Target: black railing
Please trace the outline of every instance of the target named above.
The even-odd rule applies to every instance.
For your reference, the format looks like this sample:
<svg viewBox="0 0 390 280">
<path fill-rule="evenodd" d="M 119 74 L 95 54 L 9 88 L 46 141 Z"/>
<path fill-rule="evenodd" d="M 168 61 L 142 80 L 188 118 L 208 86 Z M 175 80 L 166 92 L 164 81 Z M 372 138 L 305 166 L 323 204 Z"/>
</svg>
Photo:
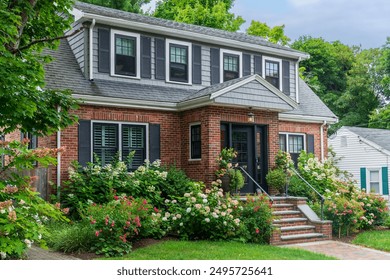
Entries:
<svg viewBox="0 0 390 280">
<path fill-rule="evenodd" d="M 239 166 L 238 167 L 253 183 L 257 186 L 257 190 L 258 189 L 263 193 L 270 199 L 270 200 L 272 204 L 274 200 L 272 198 L 260 185 L 257 181 L 253 178 L 249 174 L 243 167 Z"/>
<path fill-rule="evenodd" d="M 323 211 L 324 203 L 325 199 L 323 195 L 322 195 L 309 183 L 302 177 L 296 169 L 292 168 L 288 169 L 290 170 L 304 182 L 309 187 L 320 197 L 321 201 L 321 220 L 323 220 Z M 287 186 L 286 190 L 286 194 L 287 194 L 288 188 Z"/>
</svg>

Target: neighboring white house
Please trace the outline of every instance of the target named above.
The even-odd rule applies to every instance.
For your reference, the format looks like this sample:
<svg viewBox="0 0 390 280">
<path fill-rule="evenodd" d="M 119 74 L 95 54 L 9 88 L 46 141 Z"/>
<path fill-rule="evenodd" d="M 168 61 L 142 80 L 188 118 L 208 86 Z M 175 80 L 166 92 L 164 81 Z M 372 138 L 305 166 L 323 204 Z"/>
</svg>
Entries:
<svg viewBox="0 0 390 280">
<path fill-rule="evenodd" d="M 390 130 L 354 127 L 350 127 L 344 126 L 329 138 L 329 144 L 336 153 L 336 156 L 341 158 L 338 165 L 341 169 L 352 173 L 357 182 L 360 187 L 368 192 L 374 192 L 382 195 L 389 200 L 389 182 L 390 176 L 389 172 L 390 162 Z"/>
</svg>

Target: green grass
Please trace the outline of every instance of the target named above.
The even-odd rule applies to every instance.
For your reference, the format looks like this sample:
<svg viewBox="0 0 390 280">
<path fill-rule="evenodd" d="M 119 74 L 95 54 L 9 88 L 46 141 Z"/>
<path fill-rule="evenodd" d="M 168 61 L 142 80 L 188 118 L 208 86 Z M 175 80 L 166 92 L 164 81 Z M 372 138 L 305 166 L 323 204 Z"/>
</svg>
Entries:
<svg viewBox="0 0 390 280">
<path fill-rule="evenodd" d="M 299 249 L 291 248 L 284 248 L 267 245 L 249 244 L 245 244 L 237 242 L 222 242 L 200 241 L 165 241 L 152 245 L 138 249 L 120 258 L 110 258 L 108 259 L 133 260 L 331 260 L 335 258 Z"/>
<path fill-rule="evenodd" d="M 353 241 L 354 244 L 372 248 L 384 251 L 390 252 L 390 230 L 385 230 L 381 231 L 368 231 L 358 234 L 356 238 Z"/>
</svg>

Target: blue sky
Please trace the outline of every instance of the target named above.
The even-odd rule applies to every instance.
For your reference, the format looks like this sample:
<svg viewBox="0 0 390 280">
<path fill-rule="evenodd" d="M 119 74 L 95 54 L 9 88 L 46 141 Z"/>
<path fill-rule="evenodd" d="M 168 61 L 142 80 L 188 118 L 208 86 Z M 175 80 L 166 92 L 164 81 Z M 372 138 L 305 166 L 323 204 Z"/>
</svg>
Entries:
<svg viewBox="0 0 390 280">
<path fill-rule="evenodd" d="M 365 48 L 381 47 L 386 41 L 386 37 L 390 35 L 390 0 L 235 0 L 235 4 L 232 10 L 236 15 L 241 15 L 246 21 L 242 28 L 242 32 L 247 28 L 252 20 L 256 20 L 267 23 L 270 26 L 285 24 L 285 34 L 294 41 L 302 35 L 309 35 L 313 37 L 322 37 L 328 41 L 340 40 L 342 43 L 350 45 L 360 45 Z"/>
</svg>

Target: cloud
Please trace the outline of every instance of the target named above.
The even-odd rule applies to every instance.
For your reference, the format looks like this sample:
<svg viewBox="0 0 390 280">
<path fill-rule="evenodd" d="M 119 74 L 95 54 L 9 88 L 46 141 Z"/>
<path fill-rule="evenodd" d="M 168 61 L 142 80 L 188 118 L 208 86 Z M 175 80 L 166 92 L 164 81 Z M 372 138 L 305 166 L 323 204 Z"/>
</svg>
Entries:
<svg viewBox="0 0 390 280">
<path fill-rule="evenodd" d="M 312 5 L 320 2 L 320 0 L 288 0 L 289 3 L 296 7 L 300 7 Z"/>
</svg>

